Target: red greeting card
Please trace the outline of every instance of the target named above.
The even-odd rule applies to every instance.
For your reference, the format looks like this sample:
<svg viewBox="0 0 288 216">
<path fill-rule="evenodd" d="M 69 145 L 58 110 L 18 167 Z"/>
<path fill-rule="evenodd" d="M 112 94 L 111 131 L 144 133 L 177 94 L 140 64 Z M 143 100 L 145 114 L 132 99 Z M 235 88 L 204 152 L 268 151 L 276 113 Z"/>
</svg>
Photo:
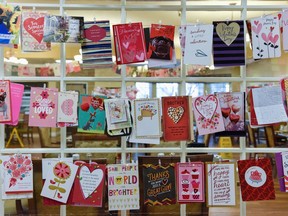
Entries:
<svg viewBox="0 0 288 216">
<path fill-rule="evenodd" d="M 12 118 L 11 109 L 11 98 L 10 81 L 8 80 L 2 80 L 4 81 L 0 81 L 0 123 L 2 123 L 11 122 Z"/>
<path fill-rule="evenodd" d="M 240 183 L 242 198 L 243 201 L 270 200 L 275 200 L 275 193 L 274 184 L 272 176 L 272 168 L 270 159 L 264 158 L 265 159 L 245 160 L 238 160 L 238 167 Z"/>
<path fill-rule="evenodd" d="M 193 139 L 193 124 L 192 105 L 191 96 L 176 96 L 174 97 L 162 97 L 162 107 L 163 125 L 164 141 L 172 141 L 189 140 Z"/>
<path fill-rule="evenodd" d="M 143 62 L 147 59 L 146 54 L 146 49 L 145 44 L 143 27 L 141 22 L 137 22 L 139 23 L 135 23 L 123 24 L 113 25 L 114 39 L 115 48 L 116 52 L 116 60 L 117 64 L 126 64 L 139 62 Z"/>
<path fill-rule="evenodd" d="M 102 164 L 98 164 L 94 162 L 88 163 L 81 161 L 76 161 L 74 164 L 79 166 L 74 183 L 72 190 L 72 201 L 73 205 L 75 205 L 101 207 L 103 202 L 103 190 L 105 177 L 105 173 L 106 165 Z"/>
</svg>

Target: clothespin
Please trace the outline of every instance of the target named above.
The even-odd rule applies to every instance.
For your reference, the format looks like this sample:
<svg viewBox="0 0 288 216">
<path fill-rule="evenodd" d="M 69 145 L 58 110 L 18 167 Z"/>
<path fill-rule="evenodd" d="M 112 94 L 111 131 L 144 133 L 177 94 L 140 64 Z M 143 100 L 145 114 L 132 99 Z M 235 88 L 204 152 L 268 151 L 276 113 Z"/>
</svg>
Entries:
<svg viewBox="0 0 288 216">
<path fill-rule="evenodd" d="M 158 161 L 158 165 L 161 166 L 161 159 L 159 157 Z"/>
<path fill-rule="evenodd" d="M 200 23 L 198 17 L 196 20 L 195 27 L 199 25 Z"/>
<path fill-rule="evenodd" d="M 89 160 L 89 166 L 91 164 L 92 160 L 91 161 L 92 154 L 91 153 L 87 153 L 87 156 Z"/>
<path fill-rule="evenodd" d="M 158 29 L 161 29 L 162 25 L 162 20 L 159 20 L 158 25 Z"/>
<path fill-rule="evenodd" d="M 43 84 L 43 89 L 46 90 L 46 83 Z"/>
<path fill-rule="evenodd" d="M 34 6 L 33 5 L 32 11 L 35 12 L 36 11 L 36 7 Z"/>
<path fill-rule="evenodd" d="M 227 17 L 226 19 L 226 23 L 228 26 L 228 24 L 230 20 L 231 19 Z"/>
<path fill-rule="evenodd" d="M 188 159 L 188 163 L 191 163 L 190 157 L 186 158 Z M 193 165 L 194 165 L 194 164 L 193 163 Z"/>
<path fill-rule="evenodd" d="M 256 152 L 255 157 L 256 163 L 258 161 L 259 157 L 257 153 Z"/>
<path fill-rule="evenodd" d="M 93 20 L 94 20 L 94 24 L 96 24 L 96 17 L 94 17 Z"/>
</svg>

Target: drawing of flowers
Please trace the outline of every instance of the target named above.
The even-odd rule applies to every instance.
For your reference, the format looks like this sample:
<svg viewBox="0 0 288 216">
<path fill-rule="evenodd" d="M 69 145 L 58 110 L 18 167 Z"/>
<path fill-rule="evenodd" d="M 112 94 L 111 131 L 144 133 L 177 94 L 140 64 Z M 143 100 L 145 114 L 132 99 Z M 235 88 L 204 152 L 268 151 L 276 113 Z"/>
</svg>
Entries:
<svg viewBox="0 0 288 216">
<path fill-rule="evenodd" d="M 261 22 L 255 20 L 253 24 L 255 24 L 252 28 L 252 30 L 255 34 L 256 39 L 257 37 L 258 46 L 256 48 L 259 52 L 257 54 L 260 58 L 264 55 L 262 54 L 261 53 L 265 50 L 261 49 L 260 49 L 259 34 L 262 29 L 262 23 L 259 23 Z"/>
<path fill-rule="evenodd" d="M 199 116 L 197 120 L 199 123 L 200 121 L 201 126 L 203 129 L 207 129 L 212 130 L 217 129 L 218 124 L 219 126 L 219 122 L 220 114 L 217 112 L 215 112 L 211 118 L 212 119 L 208 119 L 202 116 Z"/>
<path fill-rule="evenodd" d="M 276 44 L 279 38 L 279 35 L 277 34 L 273 36 L 272 30 L 274 29 L 272 29 L 270 33 L 268 35 L 269 40 L 271 41 L 270 46 L 270 47 L 274 49 L 274 58 L 275 56 L 275 50 L 280 46 L 276 45 Z"/>
</svg>

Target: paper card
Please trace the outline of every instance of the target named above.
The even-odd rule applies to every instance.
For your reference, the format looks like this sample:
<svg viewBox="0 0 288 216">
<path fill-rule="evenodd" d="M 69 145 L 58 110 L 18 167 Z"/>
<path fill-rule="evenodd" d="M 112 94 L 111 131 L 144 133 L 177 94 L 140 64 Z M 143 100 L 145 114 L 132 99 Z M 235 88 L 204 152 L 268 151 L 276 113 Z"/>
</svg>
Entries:
<svg viewBox="0 0 288 216">
<path fill-rule="evenodd" d="M 49 170 L 47 170 L 46 180 L 43 187 L 40 195 L 44 197 L 50 198 L 50 199 L 58 201 L 62 203 L 66 203 L 68 199 L 76 174 L 77 170 L 78 170 L 78 166 L 71 163 L 69 163 L 62 161 L 51 161 L 51 165 Z"/>
<path fill-rule="evenodd" d="M 282 152 L 282 164 L 283 174 L 282 178 L 284 179 L 285 191 L 286 192 L 288 192 L 288 152 Z"/>
<path fill-rule="evenodd" d="M 143 174 L 144 196 L 144 205 L 152 206 L 161 205 L 159 206 L 166 205 L 171 205 L 176 204 L 176 194 L 175 187 L 176 189 L 175 180 L 175 164 L 170 164 L 166 166 L 147 164 L 143 164 Z"/>
<path fill-rule="evenodd" d="M 217 132 L 224 131 L 225 130 L 223 118 L 221 114 L 221 111 L 219 103 L 218 97 L 212 94 L 209 94 L 211 95 L 196 97 L 197 98 L 192 98 L 193 109 L 197 127 L 199 135 L 203 135 Z"/>
<path fill-rule="evenodd" d="M 288 10 L 283 10 L 282 12 L 282 16 L 283 32 L 283 47 L 284 51 L 287 51 L 288 49 L 288 41 L 286 40 L 285 40 L 288 36 Z"/>
<path fill-rule="evenodd" d="M 221 21 L 213 22 L 214 27 L 213 44 L 213 52 L 214 66 L 217 67 L 230 66 L 234 66 L 245 65 L 245 45 L 244 24 L 244 20 L 239 20 L 237 21 Z"/>
<path fill-rule="evenodd" d="M 135 100 L 134 101 L 134 126 L 137 138 L 144 138 L 161 137 L 161 117 L 160 100 L 158 99 L 137 99 Z M 142 129 L 145 128 L 145 130 Z"/>
<path fill-rule="evenodd" d="M 140 207 L 139 185 L 138 164 L 132 163 L 128 164 L 111 164 L 107 165 L 108 185 L 108 207 L 109 211 L 116 210 L 124 210 L 139 209 Z"/>
<path fill-rule="evenodd" d="M 192 162 L 190 163 L 177 163 L 176 166 L 176 172 L 177 192 L 178 196 L 177 197 L 177 202 L 182 203 L 203 202 L 205 201 L 205 196 L 204 187 L 205 183 L 204 176 L 204 164 L 201 162 Z"/>
<path fill-rule="evenodd" d="M 65 92 L 59 92 L 58 95 L 58 107 L 57 118 L 57 122 L 74 123 L 78 122 L 77 121 L 77 116 L 78 96 L 78 92 L 74 91 L 67 91 Z"/>
<path fill-rule="evenodd" d="M 271 200 L 275 200 L 275 192 L 273 179 L 272 174 L 272 167 L 271 162 L 269 158 L 263 158 L 265 159 L 251 160 L 238 160 L 238 170 L 239 174 L 240 184 L 242 199 L 244 201 Z"/>
<path fill-rule="evenodd" d="M 45 180 L 47 175 L 48 175 L 48 170 L 51 170 L 53 165 L 53 163 L 51 162 L 55 161 L 53 162 L 58 162 L 59 160 L 59 158 L 43 158 L 42 161 L 42 179 Z M 62 161 L 69 163 L 73 163 L 73 159 L 72 157 L 70 158 L 61 158 L 61 162 Z"/>
<path fill-rule="evenodd" d="M 78 169 L 74 183 L 71 194 L 72 200 L 73 205 L 81 206 L 85 206 L 102 207 L 103 203 L 103 199 L 104 185 L 105 179 L 106 165 L 98 164 L 94 162 L 88 163 L 81 161 L 76 161 L 74 164 L 78 166 Z"/>
<path fill-rule="evenodd" d="M 79 121 L 78 128 L 77 132 L 94 133 L 99 133 L 104 134 L 105 130 L 106 123 L 105 120 L 104 99 L 107 99 L 107 97 L 98 95 L 93 96 L 89 95 L 82 95 L 84 94 L 80 95 L 79 116 L 78 114 Z"/>
<path fill-rule="evenodd" d="M 172 141 L 191 140 L 194 138 L 193 133 L 193 125 L 192 102 L 192 98 L 189 96 L 174 96 L 170 97 L 162 97 L 162 108 L 163 130 L 163 136 L 165 141 Z"/>
<path fill-rule="evenodd" d="M 266 87 L 257 88 L 253 88 L 252 91 L 253 103 L 256 116 L 259 125 L 260 124 L 270 124 L 287 121 L 287 115 L 283 104 L 282 95 L 282 91 L 280 86 L 264 86 Z M 269 115 L 266 114 L 269 113 Z"/>
<path fill-rule="evenodd" d="M 218 163 L 214 163 L 206 162 L 206 177 L 207 199 L 207 206 L 236 206 L 236 168 L 235 163 L 225 162 Z"/>
<path fill-rule="evenodd" d="M 280 35 L 279 20 L 277 16 L 273 15 L 269 15 L 261 17 L 260 17 L 253 19 L 251 19 L 252 39 L 253 58 L 255 59 L 270 58 L 280 57 L 281 55 Z"/>
<path fill-rule="evenodd" d="M 0 44 L 18 44 L 19 42 L 19 37 L 21 22 L 21 12 L 22 8 L 19 6 L 15 5 L 15 6 L 4 4 L 0 4 L 0 7 L 2 11 L 1 16 L 1 20 L 2 20 L 1 24 L 0 35 Z"/>
<path fill-rule="evenodd" d="M 286 190 L 286 183 L 285 185 L 286 180 L 284 180 L 285 176 L 284 175 L 284 170 L 283 166 L 286 166 L 288 164 L 287 157 L 287 152 L 277 152 L 279 153 L 275 153 L 275 160 L 277 169 L 277 173 L 278 179 L 280 190 L 282 192 L 287 192 L 288 187 Z M 282 153 L 285 158 L 284 159 L 283 161 L 282 157 Z M 283 162 L 284 160 L 284 164 Z M 287 180 L 287 177 L 286 178 Z M 288 186 L 288 183 L 287 185 Z"/>
<path fill-rule="evenodd" d="M 213 29 L 213 25 L 187 25 L 186 28 L 186 32 L 184 53 L 184 64 L 192 64 L 210 66 L 212 62 L 212 45 Z"/>
<path fill-rule="evenodd" d="M 1 81 L 0 82 L 0 123 L 11 122 L 12 118 L 11 107 L 11 92 L 10 81 L 8 80 L 3 80 Z"/>
<path fill-rule="evenodd" d="M 21 23 L 22 23 L 21 36 L 21 45 L 22 51 L 26 52 L 27 51 L 46 51 L 51 50 L 51 43 L 49 43 L 43 42 L 44 24 L 45 15 L 47 15 L 47 13 L 43 12 L 34 12 L 24 11 L 26 12 L 22 12 Z"/>
<path fill-rule="evenodd" d="M 184 58 L 185 53 L 185 49 L 186 33 L 186 25 L 181 25 L 178 30 L 179 34 L 180 48 L 181 48 L 182 58 Z"/>
<path fill-rule="evenodd" d="M 58 93 L 58 89 L 51 89 L 45 88 L 47 89 L 36 87 L 31 87 L 30 107 L 29 116 L 29 126 L 48 127 L 56 127 L 57 117 Z"/>
</svg>

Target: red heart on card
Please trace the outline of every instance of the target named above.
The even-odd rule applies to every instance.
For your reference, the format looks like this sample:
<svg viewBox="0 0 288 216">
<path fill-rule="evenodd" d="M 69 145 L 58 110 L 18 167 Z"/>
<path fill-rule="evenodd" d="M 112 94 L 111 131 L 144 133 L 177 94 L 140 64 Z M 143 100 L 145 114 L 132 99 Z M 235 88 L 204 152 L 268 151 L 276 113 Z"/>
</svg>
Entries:
<svg viewBox="0 0 288 216">
<path fill-rule="evenodd" d="M 239 120 L 240 118 L 240 116 L 239 115 L 231 114 L 229 116 L 230 121 L 236 124 Z"/>
<path fill-rule="evenodd" d="M 40 43 L 42 42 L 43 36 L 44 18 L 45 17 L 41 17 L 36 19 L 32 18 L 29 18 L 24 21 L 23 26 L 26 31 L 34 38 Z"/>
<path fill-rule="evenodd" d="M 60 193 L 58 193 L 57 196 L 60 200 L 62 197 Z"/>
<path fill-rule="evenodd" d="M 84 103 L 83 105 L 82 103 L 80 107 L 81 109 L 82 110 L 86 112 L 88 111 L 90 107 L 89 103 Z"/>
<path fill-rule="evenodd" d="M 84 31 L 85 37 L 89 40 L 94 41 L 92 42 L 97 42 L 106 37 L 106 31 L 105 29 L 100 27 L 96 25 L 94 25 Z"/>
<path fill-rule="evenodd" d="M 168 179 L 163 179 L 162 182 L 163 185 L 166 185 L 168 183 Z"/>
<path fill-rule="evenodd" d="M 255 19 L 254 24 L 257 26 L 259 23 L 259 21 L 256 21 Z"/>
</svg>

